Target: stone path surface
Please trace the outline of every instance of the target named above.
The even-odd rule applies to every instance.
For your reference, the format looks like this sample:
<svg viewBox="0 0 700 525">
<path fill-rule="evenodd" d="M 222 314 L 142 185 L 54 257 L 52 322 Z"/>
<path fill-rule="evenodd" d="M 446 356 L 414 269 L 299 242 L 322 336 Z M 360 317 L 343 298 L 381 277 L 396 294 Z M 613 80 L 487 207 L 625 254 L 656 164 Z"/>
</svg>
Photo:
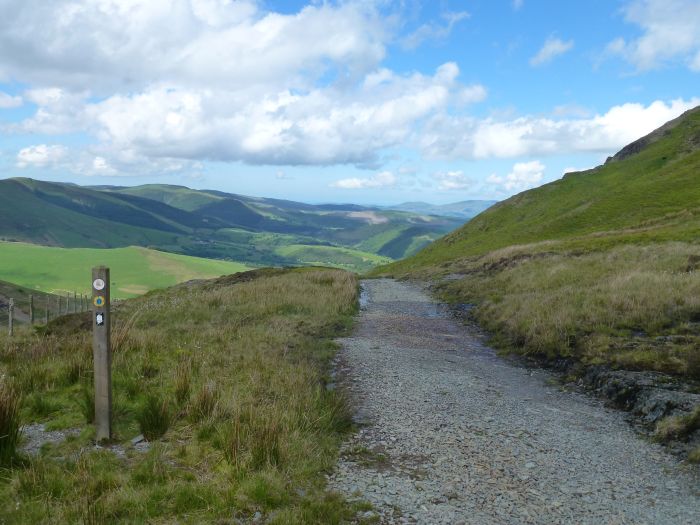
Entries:
<svg viewBox="0 0 700 525">
<path fill-rule="evenodd" d="M 560 390 L 547 372 L 517 367 L 495 356 L 474 329 L 466 328 L 416 286 L 389 280 L 368 280 L 363 283 L 368 299 L 352 337 L 343 339 L 337 367 L 342 388 L 348 390 L 356 405 L 360 429 L 343 447 L 337 470 L 328 478 L 330 486 L 352 498 L 371 501 L 382 523 L 462 524 L 700 524 L 700 475 L 697 467 L 686 465 L 664 451 L 660 446 L 641 439 L 618 413 L 583 395 Z"/>
</svg>

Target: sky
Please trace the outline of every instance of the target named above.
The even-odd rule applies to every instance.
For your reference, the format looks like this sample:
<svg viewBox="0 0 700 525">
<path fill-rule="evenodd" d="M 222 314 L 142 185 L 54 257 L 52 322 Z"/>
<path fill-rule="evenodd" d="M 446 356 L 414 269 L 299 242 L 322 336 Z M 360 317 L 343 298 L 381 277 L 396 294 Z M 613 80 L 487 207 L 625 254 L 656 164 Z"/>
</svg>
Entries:
<svg viewBox="0 0 700 525">
<path fill-rule="evenodd" d="M 0 0 L 0 178 L 26 177 L 91 185 L 163 183 L 317 203 L 393 204 L 406 201 L 445 203 L 473 199 L 500 199 L 560 178 L 565 172 L 595 167 L 623 146 L 700 103 L 700 0 L 414 0 L 281 1 L 213 0 Z"/>
</svg>

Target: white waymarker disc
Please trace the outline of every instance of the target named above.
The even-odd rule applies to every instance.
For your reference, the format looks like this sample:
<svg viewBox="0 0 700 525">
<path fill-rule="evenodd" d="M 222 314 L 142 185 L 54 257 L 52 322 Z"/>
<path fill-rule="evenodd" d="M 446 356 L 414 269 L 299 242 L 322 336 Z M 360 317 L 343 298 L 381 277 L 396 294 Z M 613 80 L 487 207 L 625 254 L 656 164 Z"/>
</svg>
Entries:
<svg viewBox="0 0 700 525">
<path fill-rule="evenodd" d="M 95 281 L 94 279 L 93 285 L 94 289 L 100 291 L 98 290 L 102 290 L 105 288 L 105 284 L 104 280 L 100 279 L 96 279 Z"/>
</svg>

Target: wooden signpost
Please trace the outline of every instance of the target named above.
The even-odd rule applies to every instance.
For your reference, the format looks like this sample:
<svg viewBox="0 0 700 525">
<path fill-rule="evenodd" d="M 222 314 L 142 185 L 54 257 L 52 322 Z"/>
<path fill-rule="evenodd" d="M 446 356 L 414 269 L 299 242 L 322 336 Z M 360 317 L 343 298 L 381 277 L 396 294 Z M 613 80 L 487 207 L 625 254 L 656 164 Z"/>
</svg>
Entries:
<svg viewBox="0 0 700 525">
<path fill-rule="evenodd" d="M 93 350 L 94 368 L 96 441 L 99 442 L 111 439 L 112 413 L 111 370 L 110 312 L 110 275 L 109 268 L 103 267 L 95 267 L 92 271 Z"/>
<path fill-rule="evenodd" d="M 10 298 L 9 300 L 8 311 L 8 328 L 9 336 L 13 336 L 14 311 L 14 299 Z"/>
</svg>

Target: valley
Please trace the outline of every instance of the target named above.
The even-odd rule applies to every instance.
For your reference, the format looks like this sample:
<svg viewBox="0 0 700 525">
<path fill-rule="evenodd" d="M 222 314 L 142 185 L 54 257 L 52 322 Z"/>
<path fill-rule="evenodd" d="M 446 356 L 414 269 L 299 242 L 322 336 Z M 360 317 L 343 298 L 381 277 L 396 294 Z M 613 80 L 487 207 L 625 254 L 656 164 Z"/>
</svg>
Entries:
<svg viewBox="0 0 700 525">
<path fill-rule="evenodd" d="M 171 185 L 148 185 L 133 187 L 98 186 L 90 187 L 25 179 L 0 180 L 0 240 L 14 241 L 66 248 L 116 248 L 139 246 L 182 255 L 231 261 L 250 266 L 290 266 L 316 264 L 363 272 L 377 265 L 415 253 L 434 240 L 462 224 L 467 219 L 350 205 L 312 205 L 276 199 L 255 198 L 215 191 L 197 190 Z"/>
</svg>

